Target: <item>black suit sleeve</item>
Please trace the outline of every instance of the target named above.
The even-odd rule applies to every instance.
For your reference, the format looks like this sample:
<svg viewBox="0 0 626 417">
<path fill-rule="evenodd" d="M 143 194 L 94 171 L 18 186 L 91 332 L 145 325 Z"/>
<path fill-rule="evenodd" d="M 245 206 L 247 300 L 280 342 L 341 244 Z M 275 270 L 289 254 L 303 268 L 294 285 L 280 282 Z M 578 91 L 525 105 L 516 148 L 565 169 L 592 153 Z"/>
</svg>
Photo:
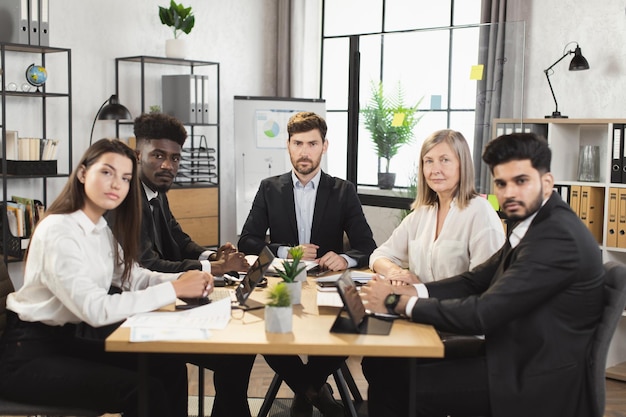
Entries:
<svg viewBox="0 0 626 417">
<path fill-rule="evenodd" d="M 269 210 L 271 206 L 275 211 L 279 207 L 275 202 L 269 201 L 274 194 L 272 189 L 278 186 L 274 183 L 275 179 L 266 179 L 261 182 L 250 211 L 242 230 L 240 238 L 237 246 L 239 251 L 248 254 L 258 255 L 264 247 L 268 246 L 275 256 L 280 245 L 291 246 L 289 243 L 268 243 L 266 239 L 267 233 L 270 226 L 270 219 Z M 278 199 L 281 196 L 277 195 Z"/>
<path fill-rule="evenodd" d="M 354 186 L 350 183 L 346 183 L 344 213 L 344 229 L 349 240 L 350 248 L 344 253 L 348 256 L 356 260 L 358 269 L 368 265 L 370 256 L 376 247 L 371 229 L 365 218 L 362 207 Z"/>
<path fill-rule="evenodd" d="M 202 265 L 197 257 L 206 249 L 195 243 L 188 234 L 183 231 L 180 225 L 170 211 L 169 204 L 166 198 L 162 198 L 163 214 L 168 229 L 162 231 L 162 254 L 157 248 L 152 235 L 152 226 L 150 214 L 150 207 L 147 201 L 143 201 L 144 207 L 141 228 L 141 245 L 142 243 L 140 263 L 143 267 L 154 271 L 165 272 L 181 272 L 189 270 L 202 270 Z"/>
</svg>

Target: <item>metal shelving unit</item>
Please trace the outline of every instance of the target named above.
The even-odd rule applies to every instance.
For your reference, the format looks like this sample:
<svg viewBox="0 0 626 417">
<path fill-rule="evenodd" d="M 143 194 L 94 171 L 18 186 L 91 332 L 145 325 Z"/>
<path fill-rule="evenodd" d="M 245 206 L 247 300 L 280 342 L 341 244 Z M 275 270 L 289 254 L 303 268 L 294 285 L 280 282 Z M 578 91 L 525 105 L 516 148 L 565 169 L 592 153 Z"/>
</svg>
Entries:
<svg viewBox="0 0 626 417">
<path fill-rule="evenodd" d="M 7 112 L 11 106 L 25 102 L 34 110 L 39 109 L 41 113 L 41 125 L 40 136 L 43 140 L 48 138 L 48 107 L 57 104 L 63 100 L 67 101 L 67 128 L 65 132 L 66 137 L 60 137 L 61 148 L 67 152 L 67 169 L 57 165 L 55 172 L 43 173 L 38 169 L 31 168 L 42 168 L 32 164 L 38 161 L 21 161 L 10 165 L 18 166 L 23 162 L 24 169 L 9 173 L 7 159 L 0 159 L 0 168 L 2 176 L 2 206 L 0 210 L 1 219 L 0 226 L 7 224 L 6 203 L 9 197 L 9 182 L 29 180 L 41 180 L 41 201 L 45 207 L 48 203 L 48 179 L 67 177 L 72 170 L 72 119 L 71 50 L 66 48 L 5 43 L 0 43 L 0 108 L 1 144 L 2 155 L 6 155 L 7 135 L 7 130 L 15 130 L 20 131 L 30 120 L 26 114 L 22 117 L 9 119 Z M 13 59 L 31 58 L 42 66 L 47 68 L 46 58 L 52 54 L 57 55 L 65 55 L 65 59 L 61 59 L 62 65 L 66 66 L 67 80 L 66 88 L 56 91 L 49 91 L 47 83 L 33 91 L 9 91 L 7 78 L 16 71 L 10 64 Z M 1 227 L 0 253 L 5 263 L 12 262 L 18 262 L 22 260 L 28 237 L 24 238 L 12 236 L 8 227 Z M 37 165 L 50 164 L 50 161 L 42 161 Z M 55 77 L 62 77 L 61 73 L 55 72 Z M 56 125 L 60 122 L 56 120 L 52 123 Z M 55 65 L 53 72 L 57 69 Z"/>
<path fill-rule="evenodd" d="M 207 97 L 211 99 L 207 117 L 200 123 L 184 123 L 188 130 L 189 135 L 183 151 L 179 172 L 172 190 L 187 190 L 195 195 L 217 195 L 217 200 L 200 203 L 204 205 L 215 204 L 210 214 L 198 214 L 189 221 L 190 231 L 185 228 L 185 219 L 174 213 L 185 229 L 196 240 L 191 229 L 199 221 L 205 224 L 204 217 L 210 218 L 210 226 L 217 229 L 216 238 L 206 242 L 198 241 L 198 243 L 209 246 L 216 246 L 219 242 L 219 223 L 220 115 L 220 64 L 216 62 L 147 56 L 116 57 L 115 69 L 116 75 L 116 92 L 121 102 L 130 108 L 138 108 L 140 113 L 148 112 L 148 92 L 154 95 L 154 91 L 148 91 L 148 83 L 155 90 L 162 91 L 160 82 L 155 76 L 182 74 L 206 75 L 209 77 Z M 129 106 L 128 101 L 132 95 L 129 86 L 122 87 L 122 83 L 130 78 L 137 81 L 131 87 L 138 91 L 138 106 Z M 132 125 L 132 121 L 116 121 L 116 135 L 120 138 L 120 127 L 124 125 Z M 216 193 L 193 193 L 193 190 L 200 188 L 218 188 Z M 132 67 L 139 72 L 131 73 Z M 170 196 L 170 203 L 173 197 L 173 192 Z M 217 211 L 217 220 L 213 214 Z M 161 100 L 160 107 L 164 108 Z M 176 196 L 181 195 L 177 191 Z"/>
</svg>

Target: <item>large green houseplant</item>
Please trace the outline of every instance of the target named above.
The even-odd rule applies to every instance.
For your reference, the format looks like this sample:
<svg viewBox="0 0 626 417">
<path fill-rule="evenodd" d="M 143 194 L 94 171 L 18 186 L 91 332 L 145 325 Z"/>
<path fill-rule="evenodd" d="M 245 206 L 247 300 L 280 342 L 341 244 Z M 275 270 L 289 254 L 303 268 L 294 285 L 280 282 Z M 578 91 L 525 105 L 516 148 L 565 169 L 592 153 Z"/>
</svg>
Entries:
<svg viewBox="0 0 626 417">
<path fill-rule="evenodd" d="M 172 58 L 185 58 L 187 54 L 187 49 L 185 41 L 179 37 L 182 33 L 189 34 L 195 25 L 195 17 L 192 12 L 192 7 L 184 7 L 182 3 L 178 4 L 173 0 L 171 0 L 169 7 L 165 7 L 159 6 L 159 16 L 161 23 L 171 28 L 173 32 L 174 38 L 166 40 L 166 56 Z"/>
<path fill-rule="evenodd" d="M 404 103 L 404 92 L 399 82 L 396 89 L 392 95 L 385 95 L 382 82 L 372 82 L 370 99 L 366 107 L 361 110 L 366 128 L 370 133 L 378 157 L 386 160 L 384 171 L 379 168 L 379 187 L 383 189 L 392 189 L 395 182 L 395 173 L 389 173 L 390 162 L 402 146 L 413 141 L 413 129 L 422 117 L 417 112 L 421 99 L 414 106 L 409 106 Z"/>
</svg>

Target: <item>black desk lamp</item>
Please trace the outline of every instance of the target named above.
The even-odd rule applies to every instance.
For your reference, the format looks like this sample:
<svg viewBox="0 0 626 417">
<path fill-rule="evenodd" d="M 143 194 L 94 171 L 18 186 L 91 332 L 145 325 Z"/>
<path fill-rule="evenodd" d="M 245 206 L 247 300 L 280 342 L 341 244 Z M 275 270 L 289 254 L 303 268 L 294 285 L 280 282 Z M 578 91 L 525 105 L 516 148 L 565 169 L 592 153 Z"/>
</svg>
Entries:
<svg viewBox="0 0 626 417">
<path fill-rule="evenodd" d="M 572 71 L 586 70 L 589 69 L 589 65 L 586 59 L 582 56 L 581 49 L 576 42 L 571 42 L 565 46 L 564 50 L 567 49 L 568 45 L 575 43 L 576 45 L 575 51 L 570 50 L 564 53 L 565 54 L 544 71 L 555 103 L 555 111 L 550 115 L 546 115 L 545 118 L 567 118 L 568 116 L 561 115 L 561 114 L 558 110 L 558 104 L 549 78 L 550 70 L 567 56 L 571 54 L 575 54 L 569 66 L 569 70 Z"/>
<path fill-rule="evenodd" d="M 97 120 L 112 120 L 133 119 L 128 109 L 124 106 L 120 104 L 116 94 L 110 96 L 101 106 L 97 113 L 91 128 L 90 140 L 89 144 L 91 145 L 92 143 L 94 127 Z"/>
</svg>

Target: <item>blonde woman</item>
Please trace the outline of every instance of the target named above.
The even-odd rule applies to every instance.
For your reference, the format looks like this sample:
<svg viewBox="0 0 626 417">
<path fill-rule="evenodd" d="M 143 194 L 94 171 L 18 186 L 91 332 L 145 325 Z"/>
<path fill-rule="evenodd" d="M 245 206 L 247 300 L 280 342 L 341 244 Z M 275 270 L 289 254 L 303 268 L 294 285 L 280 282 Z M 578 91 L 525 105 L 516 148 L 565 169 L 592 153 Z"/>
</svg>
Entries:
<svg viewBox="0 0 626 417">
<path fill-rule="evenodd" d="M 476 193 L 474 186 L 474 168 L 468 144 L 460 132 L 446 129 L 434 132 L 423 143 L 420 155 L 420 168 L 418 172 L 418 194 L 412 205 L 413 210 L 394 231 L 388 240 L 372 253 L 369 265 L 372 270 L 397 284 L 396 293 L 415 295 L 417 290 L 412 284 L 430 282 L 458 274 L 482 263 L 503 245 L 505 237 L 500 219 L 487 200 Z"/>
</svg>

